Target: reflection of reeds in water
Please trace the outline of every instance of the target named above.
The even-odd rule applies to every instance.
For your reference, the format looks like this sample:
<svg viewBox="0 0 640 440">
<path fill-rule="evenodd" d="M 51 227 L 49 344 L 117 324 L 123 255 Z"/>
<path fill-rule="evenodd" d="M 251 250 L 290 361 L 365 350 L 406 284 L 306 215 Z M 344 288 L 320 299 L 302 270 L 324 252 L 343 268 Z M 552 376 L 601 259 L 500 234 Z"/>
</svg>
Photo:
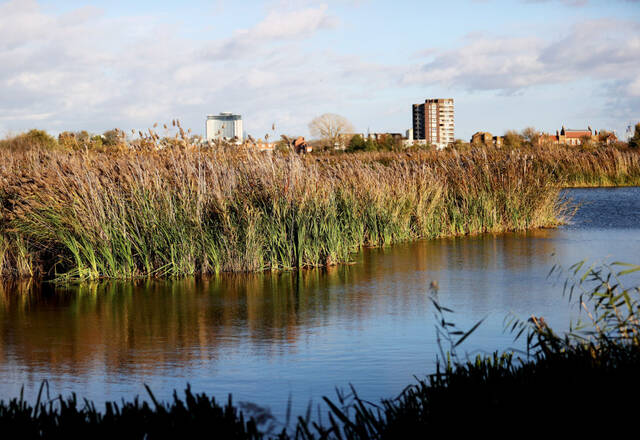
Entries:
<svg viewBox="0 0 640 440">
<path fill-rule="evenodd" d="M 275 421 L 268 411 L 254 404 L 239 405 L 246 411 L 244 417 L 230 399 L 225 409 L 210 396 L 194 395 L 188 387 L 183 399 L 175 392 L 173 401 L 166 403 L 158 402 L 149 389 L 148 403 L 133 402 L 107 403 L 103 412 L 89 402 L 80 403 L 76 397 L 53 399 L 43 389 L 34 404 L 22 397 L 0 402 L 0 423 L 7 432 L 19 432 L 27 438 L 48 438 L 88 436 L 109 437 L 126 435 L 143 438 L 198 437 L 214 433 L 223 438 L 335 439 L 339 438 L 358 439 L 413 438 L 435 433 L 450 433 L 453 426 L 476 435 L 480 432 L 495 433 L 497 429 L 516 430 L 535 422 L 537 427 L 550 431 L 568 425 L 573 433 L 602 428 L 611 433 L 627 434 L 625 423 L 610 424 L 610 420 L 634 420 L 638 409 L 627 401 L 640 390 L 637 371 L 640 364 L 640 288 L 622 288 L 621 276 L 640 273 L 640 265 L 613 263 L 610 267 L 582 269 L 584 262 L 572 266 L 565 292 L 586 312 L 590 325 L 580 331 L 574 329 L 567 335 L 556 335 L 540 316 L 512 323 L 511 330 L 526 335 L 528 351 L 526 357 L 518 358 L 511 352 L 479 355 L 474 359 L 461 360 L 455 353 L 457 344 L 470 334 L 458 330 L 443 313 L 448 311 L 434 302 L 445 341 L 451 341 L 449 362 L 440 365 L 436 373 L 405 388 L 399 396 L 373 403 L 360 398 L 353 386 L 349 395 L 339 391 L 336 399 L 323 398 L 326 404 L 316 420 L 311 420 L 309 413 L 292 423 L 288 406 L 286 420 Z M 567 424 L 568 420 L 581 420 L 593 406 L 604 424 L 580 423 Z M 256 424 L 264 430 L 271 428 L 264 437 Z"/>
<path fill-rule="evenodd" d="M 459 153 L 332 156 L 302 158 L 294 155 L 268 156 L 247 152 L 174 150 L 157 152 L 121 153 L 70 153 L 31 151 L 8 154 L 8 160 L 0 169 L 0 201 L 4 207 L 0 221 L 0 270 L 3 276 L 32 276 L 84 279 L 206 274 L 227 271 L 256 271 L 325 266 L 349 261 L 353 252 L 364 246 L 376 246 L 416 239 L 553 226 L 561 220 L 563 213 L 551 170 L 537 165 L 537 159 L 527 154 L 500 151 Z"/>
<path fill-rule="evenodd" d="M 97 363 L 109 374 L 133 374 L 157 371 L 169 365 L 198 365 L 200 361 L 213 368 L 221 364 L 216 360 L 240 345 L 250 347 L 266 359 L 298 350 L 305 341 L 300 336 L 315 333 L 320 328 L 348 322 L 359 326 L 391 313 L 401 317 L 409 308 L 406 303 L 418 304 L 414 290 L 388 289 L 384 281 L 399 277 L 413 280 L 414 285 L 426 287 L 436 272 L 450 269 L 453 261 L 464 260 L 463 271 L 474 270 L 474 302 L 490 303 L 488 293 L 495 282 L 495 272 L 486 271 L 488 262 L 519 271 L 533 259 L 548 258 L 554 245 L 550 240 L 538 240 L 534 247 L 521 237 L 532 232 L 496 236 L 486 235 L 471 238 L 451 238 L 365 250 L 361 256 L 366 263 L 305 270 L 240 274 L 231 273 L 208 277 L 188 277 L 175 280 L 152 280 L 89 282 L 67 287 L 32 281 L 0 283 L 0 352 L 11 353 L 31 372 L 45 364 L 53 374 L 65 374 L 71 369 L 83 377 L 92 375 Z M 553 232 L 540 229 L 535 235 Z"/>
<path fill-rule="evenodd" d="M 0 356 L 10 352 L 30 373 L 45 365 L 51 374 L 66 374 L 71 370 L 81 376 L 92 375 L 97 363 L 109 374 L 131 374 L 151 372 L 169 365 L 196 365 L 200 360 L 215 369 L 217 357 L 241 345 L 248 345 L 268 357 L 297 349 L 300 335 L 318 326 L 327 326 L 336 321 L 362 322 L 373 314 L 382 312 L 373 289 L 357 289 L 337 295 L 329 293 L 332 284 L 369 282 L 370 274 L 355 266 L 345 265 L 322 269 L 313 269 L 295 272 L 227 274 L 205 278 L 124 282 L 85 283 L 66 288 L 30 282 L 0 283 Z"/>
<path fill-rule="evenodd" d="M 296 343 L 304 318 L 328 311 L 323 305 L 306 301 L 297 284 L 306 282 L 292 273 L 277 274 L 251 274 L 240 276 L 222 276 L 198 279 L 188 278 L 175 281 L 154 281 L 85 283 L 65 290 L 51 285 L 38 286 L 25 282 L 0 283 L 0 360 L 10 351 L 29 371 L 46 363 L 50 372 L 65 373 L 71 369 L 78 374 L 91 373 L 97 359 L 110 374 L 152 371 L 167 365 L 188 365 L 199 360 L 210 363 L 222 352 L 241 343 L 247 343 L 262 350 L 276 351 L 287 350 L 288 344 Z"/>
</svg>

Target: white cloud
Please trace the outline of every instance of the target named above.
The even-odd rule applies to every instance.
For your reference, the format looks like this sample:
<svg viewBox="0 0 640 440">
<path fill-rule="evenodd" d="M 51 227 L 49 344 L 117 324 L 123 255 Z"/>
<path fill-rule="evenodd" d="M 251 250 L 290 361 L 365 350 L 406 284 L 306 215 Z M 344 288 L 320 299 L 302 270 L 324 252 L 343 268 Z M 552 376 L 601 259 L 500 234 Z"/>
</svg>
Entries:
<svg viewBox="0 0 640 440">
<path fill-rule="evenodd" d="M 251 30 L 248 33 L 256 39 L 274 39 L 303 37 L 314 34 L 317 30 L 332 28 L 337 24 L 337 19 L 327 14 L 327 5 L 322 5 L 315 8 L 308 8 L 303 10 L 291 11 L 286 13 L 274 12 L 269 13 L 265 19 L 259 23 Z"/>
<path fill-rule="evenodd" d="M 640 118 L 640 23 L 626 20 L 601 19 L 575 23 L 559 36 L 545 38 L 541 36 L 516 38 L 486 35 L 473 35 L 464 39 L 459 47 L 450 50 L 425 52 L 424 57 L 427 61 L 410 69 L 403 77 L 403 84 L 410 86 L 430 86 L 470 92 L 493 91 L 501 95 L 534 93 L 543 86 L 565 85 L 566 99 L 575 102 L 576 112 L 581 111 L 588 120 L 598 119 L 613 127 L 618 127 L 620 122 Z M 589 109 L 584 109 L 586 99 L 591 102 Z M 544 109 L 546 113 L 554 109 Z"/>
<path fill-rule="evenodd" d="M 39 13 L 37 4 L 35 0 L 15 0 L 0 4 L 0 49 L 5 50 L 14 49 L 22 43 L 25 39 L 41 38 L 45 33 L 52 20 L 49 18 Z"/>
<path fill-rule="evenodd" d="M 0 127 L 13 132 L 30 128 L 37 122 L 39 127 L 53 131 L 84 129 L 99 131 L 117 126 L 124 129 L 149 127 L 152 123 L 181 117 L 199 131 L 205 114 L 228 109 L 244 112 L 248 118 L 265 119 L 258 115 L 285 113 L 302 102 L 325 101 L 329 90 L 322 80 L 339 77 L 341 66 L 326 66 L 321 59 L 311 60 L 307 50 L 299 43 L 300 39 L 334 26 L 336 22 L 325 5 L 290 10 L 281 14 L 269 13 L 256 25 L 225 40 L 194 43 L 179 36 L 178 30 L 144 17 L 112 19 L 93 8 L 83 8 L 61 15 L 47 13 L 33 0 L 12 0 L 0 4 Z M 202 56 L 212 46 L 226 54 L 236 48 L 242 48 L 242 57 Z M 310 119 L 309 110 L 295 112 L 298 118 Z M 292 130 L 307 125 L 298 120 L 298 125 L 282 128 Z"/>
<path fill-rule="evenodd" d="M 431 60 L 407 73 L 403 81 L 408 84 L 431 84 L 438 83 L 453 87 L 470 90 L 494 90 L 510 92 L 536 85 L 566 83 L 583 79 L 631 81 L 636 78 L 640 69 L 640 23 L 609 20 L 597 20 L 574 25 L 564 37 L 552 42 L 539 37 L 522 38 L 475 36 L 459 48 L 434 54 Z"/>
<path fill-rule="evenodd" d="M 270 43 L 285 40 L 296 40 L 309 37 L 319 31 L 335 27 L 338 22 L 337 18 L 327 13 L 327 5 L 324 4 L 299 10 L 277 11 L 272 11 L 261 21 L 249 29 L 238 29 L 233 36 L 224 40 L 210 44 L 205 51 L 205 57 L 212 59 L 252 57 Z"/>
<path fill-rule="evenodd" d="M 414 53 L 407 63 L 416 63 L 416 56 L 426 61 L 414 67 L 401 63 L 385 63 L 366 54 L 350 55 L 342 48 L 328 50 L 323 38 L 335 45 L 337 36 L 329 31 L 340 24 L 327 5 L 311 2 L 280 4 L 278 14 L 267 12 L 258 23 L 217 40 L 202 41 L 181 37 L 181 29 L 150 16 L 113 18 L 94 8 L 81 8 L 61 15 L 44 11 L 35 0 L 0 1 L 0 129 L 13 132 L 36 127 L 53 131 L 86 129 L 98 132 L 115 127 L 141 129 L 179 117 L 196 131 L 202 130 L 204 114 L 222 111 L 242 112 L 247 129 L 257 137 L 275 121 L 279 131 L 292 134 L 305 132 L 308 120 L 323 112 L 337 112 L 367 104 L 361 113 L 382 114 L 372 103 L 381 95 L 394 96 L 404 93 L 403 87 L 449 87 L 459 90 L 492 90 L 507 94 L 545 84 L 569 84 L 585 78 L 604 82 L 618 113 L 637 112 L 640 108 L 640 23 L 602 20 L 575 25 L 562 38 L 546 39 L 541 37 L 519 38 L 471 35 L 456 49 L 444 51 L 433 48 Z"/>
<path fill-rule="evenodd" d="M 629 95 L 640 98 L 640 77 L 639 75 L 636 79 L 631 82 L 628 86 L 628 91 Z"/>
</svg>

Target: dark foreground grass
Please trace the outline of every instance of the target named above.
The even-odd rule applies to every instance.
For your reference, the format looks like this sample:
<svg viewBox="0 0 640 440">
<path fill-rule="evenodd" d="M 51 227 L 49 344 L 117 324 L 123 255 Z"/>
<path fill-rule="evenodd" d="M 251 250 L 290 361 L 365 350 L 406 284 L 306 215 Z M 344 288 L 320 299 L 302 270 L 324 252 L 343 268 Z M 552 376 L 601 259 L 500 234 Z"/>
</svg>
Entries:
<svg viewBox="0 0 640 440">
<path fill-rule="evenodd" d="M 0 403 L 0 432 L 21 432 L 21 438 L 183 438 L 202 437 L 252 439 L 258 438 L 305 439 L 374 439 L 423 438 L 444 433 L 451 435 L 472 434 L 493 437 L 555 435 L 561 432 L 594 434 L 602 430 L 611 435 L 633 428 L 637 414 L 636 397 L 640 391 L 640 359 L 639 288 L 623 289 L 619 277 L 628 273 L 640 271 L 640 266 L 615 266 L 609 273 L 599 268 L 580 272 L 582 265 L 572 268 L 576 279 L 565 291 L 585 311 L 590 325 L 575 328 L 565 336 L 557 336 L 540 317 L 511 322 L 511 330 L 527 338 L 528 356 L 517 359 L 513 353 L 496 354 L 471 361 L 459 361 L 454 348 L 470 334 L 455 331 L 444 318 L 440 320 L 441 335 L 451 342 L 450 360 L 445 368 L 409 387 L 396 398 L 374 403 L 361 400 L 354 389 L 333 399 L 326 398 L 326 414 L 313 421 L 307 416 L 265 432 L 259 428 L 264 420 L 245 416 L 230 400 L 224 405 L 205 395 L 194 395 L 188 387 L 183 398 L 175 394 L 172 403 L 157 403 L 150 392 L 151 404 L 137 400 L 120 404 L 110 403 L 100 412 L 88 401 L 79 401 L 75 396 L 45 401 L 41 392 L 35 405 L 28 404 L 22 397 Z M 446 310 L 437 306 L 443 317 Z"/>
</svg>

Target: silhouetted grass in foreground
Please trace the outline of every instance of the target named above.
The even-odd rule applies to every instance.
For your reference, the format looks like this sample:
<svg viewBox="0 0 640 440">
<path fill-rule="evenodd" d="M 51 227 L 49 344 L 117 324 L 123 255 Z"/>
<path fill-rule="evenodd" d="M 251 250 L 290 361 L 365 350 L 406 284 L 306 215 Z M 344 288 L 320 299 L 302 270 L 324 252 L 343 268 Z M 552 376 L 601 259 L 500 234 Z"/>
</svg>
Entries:
<svg viewBox="0 0 640 440">
<path fill-rule="evenodd" d="M 443 316 L 447 310 L 439 306 L 441 330 L 451 344 L 450 360 L 443 369 L 409 387 L 395 399 L 388 399 L 376 404 L 360 399 L 352 388 L 350 395 L 339 393 L 337 399 L 326 399 L 327 416 L 313 421 L 306 415 L 287 428 L 278 428 L 267 433 L 258 431 L 259 420 L 245 417 L 230 400 L 225 406 L 204 395 L 193 395 L 188 387 L 183 399 L 174 394 L 174 401 L 165 404 L 156 402 L 151 393 L 152 404 L 136 400 L 122 404 L 108 403 L 103 411 L 98 411 L 92 403 L 71 398 L 43 402 L 42 393 L 34 406 L 20 398 L 0 403 L 0 431 L 18 430 L 23 438 L 54 437 L 120 438 L 209 437 L 219 438 L 372 439 L 422 438 L 445 432 L 450 434 L 469 433 L 497 436 L 533 434 L 564 431 L 593 433 L 600 428 L 612 434 L 633 423 L 638 410 L 633 401 L 640 391 L 640 322 L 640 289 L 623 289 L 620 279 L 623 275 L 640 271 L 640 266 L 615 264 L 606 269 L 583 269 L 581 264 L 572 267 L 574 283 L 569 283 L 566 292 L 577 305 L 585 310 L 588 325 L 579 325 L 563 336 L 557 336 L 539 316 L 523 321 L 515 320 L 510 323 L 511 330 L 527 338 L 528 356 L 517 360 L 513 353 L 503 353 L 468 361 L 459 361 L 454 348 L 471 333 L 458 332 Z"/>
</svg>

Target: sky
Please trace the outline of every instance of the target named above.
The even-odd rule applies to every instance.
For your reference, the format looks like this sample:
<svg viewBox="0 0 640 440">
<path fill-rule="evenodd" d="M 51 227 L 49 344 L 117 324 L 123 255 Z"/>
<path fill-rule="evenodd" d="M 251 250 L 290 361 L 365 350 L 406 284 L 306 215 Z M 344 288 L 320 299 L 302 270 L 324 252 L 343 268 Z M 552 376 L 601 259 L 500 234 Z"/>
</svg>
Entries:
<svg viewBox="0 0 640 440">
<path fill-rule="evenodd" d="M 308 123 L 323 112 L 346 116 L 358 132 L 403 132 L 411 126 L 411 105 L 429 98 L 454 98 L 455 107 L 455 137 L 467 140 L 476 130 L 496 133 L 533 126 L 547 133 L 565 127 L 616 130 L 621 138 L 630 123 L 640 121 L 640 0 L 451 0 L 447 1 L 301 0 L 296 1 L 158 0 L 0 0 L 0 137 L 39 127 L 54 134 L 67 130 L 100 133 L 113 128 L 142 130 L 177 119 L 195 134 L 203 134 L 206 115 L 227 111 L 242 114 L 245 131 L 253 136 L 309 135 Z"/>
</svg>

